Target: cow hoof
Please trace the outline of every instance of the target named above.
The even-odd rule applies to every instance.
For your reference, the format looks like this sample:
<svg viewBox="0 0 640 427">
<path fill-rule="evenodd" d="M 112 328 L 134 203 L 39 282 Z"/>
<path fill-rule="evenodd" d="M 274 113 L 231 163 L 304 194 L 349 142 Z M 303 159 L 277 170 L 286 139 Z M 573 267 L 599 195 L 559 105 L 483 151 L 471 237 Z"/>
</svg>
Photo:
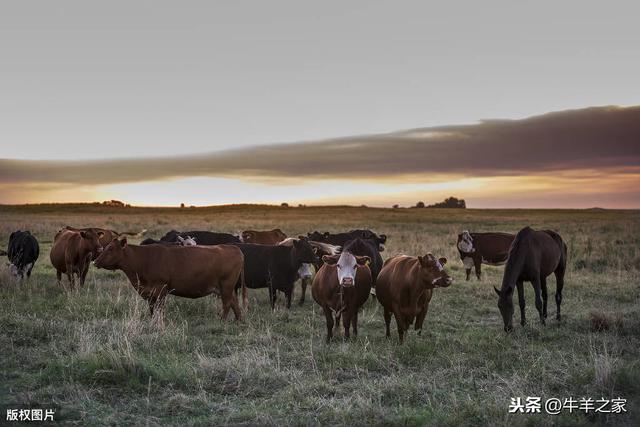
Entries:
<svg viewBox="0 0 640 427">
<path fill-rule="evenodd" d="M 523 328 L 526 324 L 526 321 L 524 320 L 522 321 L 521 322 L 521 326 L 523 326 Z"/>
<path fill-rule="evenodd" d="M 556 317 L 557 320 L 560 321 L 561 321 L 561 316 L 559 313 Z"/>
</svg>

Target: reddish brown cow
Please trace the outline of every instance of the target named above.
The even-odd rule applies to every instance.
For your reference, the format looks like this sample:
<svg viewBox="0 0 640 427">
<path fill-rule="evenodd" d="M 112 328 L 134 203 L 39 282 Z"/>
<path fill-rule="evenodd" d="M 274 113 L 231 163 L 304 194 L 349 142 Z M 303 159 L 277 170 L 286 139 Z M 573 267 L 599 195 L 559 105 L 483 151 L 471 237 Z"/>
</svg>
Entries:
<svg viewBox="0 0 640 427">
<path fill-rule="evenodd" d="M 390 338 L 390 329 L 391 313 L 394 315 L 397 325 L 400 343 L 404 342 L 404 336 L 410 325 L 415 322 L 415 328 L 420 334 L 428 308 L 429 303 L 432 297 L 432 292 L 435 287 L 447 287 L 451 285 L 452 279 L 445 271 L 443 266 L 446 262 L 446 258 L 437 259 L 429 252 L 426 256 L 414 257 L 399 255 L 389 259 L 385 262 L 376 282 L 376 295 L 384 310 L 384 318 L 386 326 L 386 336 Z"/>
<path fill-rule="evenodd" d="M 372 277 L 371 272 L 367 264 L 369 257 L 363 256 L 355 256 L 348 251 L 341 254 L 331 256 L 327 255 L 323 256 L 324 265 L 320 268 L 313 281 L 311 290 L 313 298 L 322 308 L 325 314 L 327 326 L 327 343 L 329 343 L 333 335 L 334 323 L 334 315 L 336 330 L 339 326 L 341 315 L 343 318 L 345 338 L 350 338 L 350 327 L 353 327 L 354 336 L 357 336 L 358 309 L 368 300 L 372 284 Z"/>
<path fill-rule="evenodd" d="M 287 238 L 287 235 L 279 229 L 275 229 L 268 231 L 264 231 L 246 230 L 241 233 L 241 241 L 244 243 L 260 244 L 275 245 Z"/>
<path fill-rule="evenodd" d="M 179 246 L 149 245 L 145 246 L 129 245 L 126 238 L 121 240 L 114 239 L 94 262 L 96 267 L 111 270 L 123 270 L 134 288 L 143 299 L 147 300 L 152 316 L 156 308 L 161 314 L 166 298 L 170 294 L 187 298 L 199 298 L 214 293 L 221 297 L 223 308 L 221 316 L 223 320 L 228 316 L 229 308 L 233 310 L 237 321 L 243 318 L 234 290 L 236 283 L 241 282 L 244 306 L 247 307 L 248 300 L 244 277 L 244 257 L 239 248 L 229 245 L 205 246 Z"/>
<path fill-rule="evenodd" d="M 62 229 L 56 235 L 50 253 L 50 259 L 52 264 L 56 270 L 58 284 L 61 284 L 61 277 L 63 273 L 67 273 L 71 287 L 75 287 L 74 274 L 78 275 L 81 287 L 84 284 L 91 260 L 95 259 L 103 249 L 99 240 L 103 232 L 96 232 L 90 229 L 83 231 L 74 231 L 66 229 Z"/>
</svg>

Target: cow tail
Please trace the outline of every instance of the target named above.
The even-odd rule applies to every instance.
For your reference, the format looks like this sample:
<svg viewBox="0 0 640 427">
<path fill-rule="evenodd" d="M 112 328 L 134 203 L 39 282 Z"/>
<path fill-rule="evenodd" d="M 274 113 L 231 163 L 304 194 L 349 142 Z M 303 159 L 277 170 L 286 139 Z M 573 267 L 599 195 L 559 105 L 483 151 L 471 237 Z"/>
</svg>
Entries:
<svg viewBox="0 0 640 427">
<path fill-rule="evenodd" d="M 248 293 L 245 281 L 244 264 L 241 269 L 240 276 L 240 280 L 241 284 L 242 292 L 243 305 L 245 312 L 248 311 L 249 304 Z"/>
</svg>

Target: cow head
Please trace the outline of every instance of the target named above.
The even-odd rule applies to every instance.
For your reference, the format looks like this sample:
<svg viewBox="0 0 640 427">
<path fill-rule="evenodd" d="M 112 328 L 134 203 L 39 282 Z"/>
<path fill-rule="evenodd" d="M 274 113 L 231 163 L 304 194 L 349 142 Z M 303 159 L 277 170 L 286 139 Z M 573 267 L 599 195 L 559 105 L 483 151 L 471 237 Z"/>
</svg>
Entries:
<svg viewBox="0 0 640 427">
<path fill-rule="evenodd" d="M 92 229 L 85 230 L 79 231 L 79 235 L 81 236 L 82 240 L 82 244 L 91 254 L 91 259 L 94 260 L 98 257 L 103 250 L 103 247 L 99 239 L 105 234 L 101 231 L 96 231 Z"/>
<path fill-rule="evenodd" d="M 508 288 L 503 291 L 499 290 L 494 287 L 494 290 L 499 297 L 498 302 L 498 307 L 500 311 L 501 315 L 503 319 L 504 327 L 505 332 L 510 333 L 513 329 L 513 316 L 514 312 L 513 297 L 513 288 Z"/>
<path fill-rule="evenodd" d="M 97 268 L 103 268 L 109 270 L 114 270 L 118 268 L 122 261 L 124 256 L 124 250 L 127 245 L 127 241 L 126 237 L 121 240 L 114 238 L 111 243 L 107 246 L 97 259 L 95 259 L 94 264 Z"/>
<path fill-rule="evenodd" d="M 304 264 L 312 264 L 306 268 L 305 271 L 309 271 L 313 268 L 312 265 L 318 264 L 318 258 L 315 254 L 313 249 L 309 243 L 307 239 L 300 239 L 296 240 L 293 240 L 292 257 L 292 261 L 296 268 L 300 268 Z M 309 278 L 312 276 L 308 276 L 305 278 Z"/>
<path fill-rule="evenodd" d="M 458 235 L 457 246 L 458 250 L 463 253 L 472 253 L 476 251 L 473 245 L 473 239 L 468 230 L 464 230 L 461 234 Z"/>
<path fill-rule="evenodd" d="M 428 253 L 427 255 L 418 257 L 420 264 L 420 270 L 422 277 L 423 283 L 427 284 L 428 287 L 447 287 L 452 284 L 453 280 L 446 272 L 444 269 L 447 259 L 443 257 L 436 259 L 432 253 Z"/>
<path fill-rule="evenodd" d="M 335 265 L 336 267 L 338 282 L 342 287 L 351 287 L 355 285 L 356 274 L 358 265 L 366 265 L 371 259 L 367 256 L 355 256 L 349 252 L 343 252 L 339 255 L 331 255 L 333 256 L 326 255 L 322 257 L 324 262 L 329 265 Z"/>
<path fill-rule="evenodd" d="M 307 233 L 307 238 L 308 236 L 309 240 L 316 241 L 324 241 L 324 234 L 321 233 L 317 231 L 315 231 L 311 233 Z"/>
<path fill-rule="evenodd" d="M 197 244 L 195 238 L 191 237 L 192 236 L 187 236 L 183 238 L 182 236 L 177 236 L 177 239 L 179 243 L 183 246 L 196 246 Z"/>
</svg>

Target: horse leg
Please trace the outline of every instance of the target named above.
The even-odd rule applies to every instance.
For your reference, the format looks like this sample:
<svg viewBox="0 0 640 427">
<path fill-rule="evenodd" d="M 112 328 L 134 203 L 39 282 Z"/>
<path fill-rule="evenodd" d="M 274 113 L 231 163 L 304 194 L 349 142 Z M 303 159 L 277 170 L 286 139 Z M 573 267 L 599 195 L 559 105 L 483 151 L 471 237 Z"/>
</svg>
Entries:
<svg viewBox="0 0 640 427">
<path fill-rule="evenodd" d="M 521 324 L 523 327 L 526 323 L 525 312 L 525 296 L 524 292 L 523 281 L 518 279 L 517 284 L 517 288 L 519 304 L 521 316 Z"/>
<path fill-rule="evenodd" d="M 540 316 L 540 321 L 542 325 L 545 325 L 545 321 L 543 313 L 543 303 L 541 293 L 541 281 L 539 276 L 533 279 L 532 284 L 534 289 L 535 297 L 535 304 Z"/>
<path fill-rule="evenodd" d="M 561 312 L 562 292 L 564 284 L 564 276 L 565 272 L 564 268 L 559 270 L 556 270 L 555 274 L 556 280 L 556 292 L 555 297 L 557 308 L 557 317 L 556 315 L 557 320 L 561 320 Z"/>
<path fill-rule="evenodd" d="M 543 302 L 543 315 L 546 320 L 547 316 L 547 303 L 548 299 L 547 286 L 547 282 L 546 277 L 544 278 L 541 277 L 541 290 Z"/>
</svg>

